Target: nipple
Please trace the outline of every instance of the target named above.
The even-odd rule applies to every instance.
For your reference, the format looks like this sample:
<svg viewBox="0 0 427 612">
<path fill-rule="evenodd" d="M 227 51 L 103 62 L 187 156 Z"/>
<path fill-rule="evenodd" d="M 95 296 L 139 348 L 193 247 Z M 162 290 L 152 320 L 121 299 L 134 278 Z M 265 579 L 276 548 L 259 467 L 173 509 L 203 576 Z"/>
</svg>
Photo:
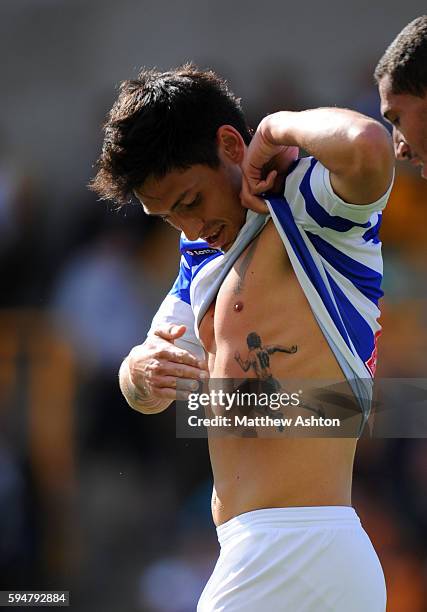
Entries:
<svg viewBox="0 0 427 612">
<path fill-rule="evenodd" d="M 234 311 L 237 312 L 241 312 L 243 309 L 243 303 L 241 301 L 237 301 L 239 302 L 236 302 L 233 308 Z"/>
</svg>

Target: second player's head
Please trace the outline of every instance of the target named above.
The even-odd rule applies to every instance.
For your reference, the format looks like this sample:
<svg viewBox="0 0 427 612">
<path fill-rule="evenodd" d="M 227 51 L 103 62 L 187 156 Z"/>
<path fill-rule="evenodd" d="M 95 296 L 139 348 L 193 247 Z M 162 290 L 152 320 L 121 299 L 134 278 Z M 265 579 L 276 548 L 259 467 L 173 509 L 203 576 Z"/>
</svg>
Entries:
<svg viewBox="0 0 427 612">
<path fill-rule="evenodd" d="M 211 71 L 201 71 L 191 65 L 186 65 L 175 70 L 163 73 L 153 70 L 143 70 L 136 80 L 126 81 L 121 84 L 118 97 L 111 110 L 104 128 L 104 140 L 102 153 L 98 161 L 98 172 L 90 187 L 103 198 L 115 200 L 120 206 L 135 196 L 140 200 L 148 214 L 157 214 L 182 231 L 191 239 L 204 238 L 214 246 L 229 248 L 244 221 L 246 210 L 241 206 L 239 196 L 241 183 L 240 162 L 251 137 L 239 102 L 221 78 Z"/>
<path fill-rule="evenodd" d="M 375 72 L 375 77 L 378 84 L 381 98 L 381 111 L 385 118 L 392 123 L 395 154 L 398 159 L 407 159 L 422 167 L 422 176 L 427 179 L 427 14 L 409 23 L 398 35 L 387 49 L 377 65 Z"/>
</svg>

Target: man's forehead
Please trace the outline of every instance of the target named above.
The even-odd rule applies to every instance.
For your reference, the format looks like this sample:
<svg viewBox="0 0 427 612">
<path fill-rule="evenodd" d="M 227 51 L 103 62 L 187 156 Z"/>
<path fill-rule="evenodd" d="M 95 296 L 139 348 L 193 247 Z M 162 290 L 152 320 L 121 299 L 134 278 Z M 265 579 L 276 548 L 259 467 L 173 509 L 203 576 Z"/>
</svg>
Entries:
<svg viewBox="0 0 427 612">
<path fill-rule="evenodd" d="M 381 111 L 384 116 L 385 111 L 386 112 L 391 109 L 391 108 L 395 102 L 395 96 L 392 92 L 392 84 L 389 75 L 385 75 L 379 82 L 379 90 L 381 102 Z"/>
<path fill-rule="evenodd" d="M 400 93 L 398 94 L 393 92 L 391 78 L 386 74 L 379 83 L 379 90 L 381 101 L 381 111 L 384 116 L 389 111 L 401 113 L 406 111 L 419 113 L 423 111 L 424 108 L 427 108 L 427 90 L 423 97 L 418 96 L 408 93 Z"/>
</svg>

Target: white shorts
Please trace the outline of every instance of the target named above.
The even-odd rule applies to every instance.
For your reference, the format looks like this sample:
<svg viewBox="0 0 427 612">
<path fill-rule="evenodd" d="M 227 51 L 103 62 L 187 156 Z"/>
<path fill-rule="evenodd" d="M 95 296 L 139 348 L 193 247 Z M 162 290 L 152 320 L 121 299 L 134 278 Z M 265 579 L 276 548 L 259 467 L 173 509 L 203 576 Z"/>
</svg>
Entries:
<svg viewBox="0 0 427 612">
<path fill-rule="evenodd" d="M 386 612 L 386 592 L 384 575 L 377 555 L 353 508 L 345 506 L 322 506 L 262 509 L 245 513 L 230 520 L 217 528 L 219 542 L 221 547 L 219 559 L 198 603 L 197 612 Z"/>
</svg>

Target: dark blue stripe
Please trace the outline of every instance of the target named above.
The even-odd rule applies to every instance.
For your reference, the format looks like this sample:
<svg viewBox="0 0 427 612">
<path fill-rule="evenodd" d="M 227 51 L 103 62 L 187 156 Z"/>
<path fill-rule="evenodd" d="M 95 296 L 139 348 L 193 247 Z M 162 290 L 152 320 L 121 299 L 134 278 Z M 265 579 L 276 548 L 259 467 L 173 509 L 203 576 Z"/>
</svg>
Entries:
<svg viewBox="0 0 427 612">
<path fill-rule="evenodd" d="M 296 168 L 302 159 L 304 159 L 305 158 L 300 158 L 298 159 L 297 159 L 293 162 L 290 165 L 286 173 L 286 177 L 290 175 Z"/>
<path fill-rule="evenodd" d="M 310 232 L 306 231 L 307 236 L 321 257 L 331 264 L 335 269 L 353 283 L 356 288 L 371 301 L 378 306 L 378 300 L 384 295 L 381 289 L 382 275 L 365 265 L 357 261 L 345 254 L 317 235 Z"/>
<path fill-rule="evenodd" d="M 192 262 L 192 256 L 184 251 L 182 251 L 182 256 L 186 261 L 188 265 L 190 268 L 191 270 Z"/>
<path fill-rule="evenodd" d="M 368 243 L 371 239 L 374 243 L 378 243 L 380 242 L 379 237 L 379 231 L 381 226 L 382 220 L 382 213 L 378 213 L 378 220 L 376 224 L 365 232 L 363 235 L 363 239 Z"/>
<path fill-rule="evenodd" d="M 370 228 L 370 223 L 369 221 L 363 224 L 352 221 L 348 219 L 333 215 L 330 215 L 319 203 L 314 196 L 311 188 L 310 181 L 313 170 L 318 160 L 312 158 L 309 169 L 307 171 L 300 185 L 300 191 L 304 199 L 306 210 L 310 217 L 321 227 L 326 227 L 341 232 L 346 232 L 355 227 Z"/>
<path fill-rule="evenodd" d="M 337 329 L 350 349 L 350 345 L 348 335 L 345 329 L 335 306 L 312 257 L 301 235 L 293 217 L 288 203 L 286 199 L 272 198 L 268 199 L 279 221 L 291 244 L 292 248 L 308 277 L 314 286 L 322 300 Z"/>
<path fill-rule="evenodd" d="M 355 348 L 360 358 L 365 362 L 370 358 L 374 347 L 374 334 L 370 326 L 342 291 L 327 271 L 326 272 L 327 276 L 341 315 L 343 321 Z"/>
<path fill-rule="evenodd" d="M 189 269 L 181 262 L 178 276 L 173 286 L 170 291 L 170 295 L 174 295 L 191 306 L 190 295 L 191 273 L 191 269 Z"/>
</svg>

